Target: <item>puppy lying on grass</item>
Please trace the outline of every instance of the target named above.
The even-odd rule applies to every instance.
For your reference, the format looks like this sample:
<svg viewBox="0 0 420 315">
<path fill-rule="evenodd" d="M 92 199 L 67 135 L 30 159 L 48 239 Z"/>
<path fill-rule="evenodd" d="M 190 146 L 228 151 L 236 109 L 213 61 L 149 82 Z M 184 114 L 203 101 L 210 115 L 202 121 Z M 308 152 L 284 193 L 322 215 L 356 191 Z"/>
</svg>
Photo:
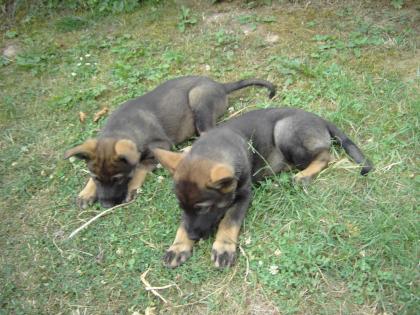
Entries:
<svg viewBox="0 0 420 315">
<path fill-rule="evenodd" d="M 208 130 L 214 126 L 216 119 L 222 115 L 228 106 L 227 95 L 235 90 L 254 85 L 265 87 L 269 89 L 271 99 L 275 94 L 275 86 L 266 80 L 251 79 L 222 84 L 205 77 L 195 76 L 186 76 L 167 81 L 150 92 L 142 96 L 124 103 L 110 116 L 97 139 L 91 139 L 67 151 L 63 157 L 67 158 L 74 156 L 86 161 L 91 177 L 83 190 L 78 194 L 77 203 L 83 210 L 98 199 L 102 206 L 107 208 L 123 202 L 127 202 L 133 199 L 138 188 L 142 185 L 148 172 L 152 171 L 156 165 L 151 149 L 156 148 L 168 149 L 173 145 L 184 141 L 193 135 L 196 131 L 200 133 Z"/>
<path fill-rule="evenodd" d="M 191 256 L 194 242 L 202 238 L 207 238 L 217 227 L 217 232 L 210 257 L 217 267 L 227 267 L 234 264 L 239 231 L 247 209 L 251 200 L 251 183 L 257 181 L 266 176 L 296 167 L 301 171 L 293 178 L 297 182 L 309 183 L 321 170 L 327 167 L 330 160 L 331 139 L 335 139 L 356 163 L 361 164 L 361 175 L 367 174 L 373 167 L 360 150 L 341 130 L 331 123 L 313 114 L 297 109 L 285 108 L 252 111 L 231 120 L 207 132 L 196 141 L 189 152 L 176 153 L 159 149 L 152 150 L 156 157 L 173 175 L 176 195 L 183 210 L 182 221 L 172 245 L 164 256 L 164 262 L 169 267 L 177 267 Z"/>
</svg>

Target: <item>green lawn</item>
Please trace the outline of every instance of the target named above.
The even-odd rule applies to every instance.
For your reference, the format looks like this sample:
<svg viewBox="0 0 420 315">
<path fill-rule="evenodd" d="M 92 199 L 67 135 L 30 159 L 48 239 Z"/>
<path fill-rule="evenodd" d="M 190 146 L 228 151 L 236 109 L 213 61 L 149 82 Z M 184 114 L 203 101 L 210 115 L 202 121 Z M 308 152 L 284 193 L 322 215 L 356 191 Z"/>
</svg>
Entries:
<svg viewBox="0 0 420 315">
<path fill-rule="evenodd" d="M 61 14 L 33 20 L 2 31 L 0 49 L 15 45 L 20 53 L 14 57 L 0 59 L 1 127 L 0 154 L 0 314 L 136 314 L 239 314 L 414 314 L 419 312 L 419 196 L 420 37 L 420 13 L 415 1 L 407 1 L 402 9 L 396 10 L 385 1 L 306 2 L 273 1 L 272 5 L 235 1 L 212 5 L 210 1 L 182 1 L 186 8 L 164 1 L 156 4 L 145 4 L 133 13 L 105 16 Z M 271 106 L 294 106 L 320 114 L 345 130 L 375 164 L 376 169 L 366 177 L 360 176 L 358 167 L 338 148 L 334 152 L 335 162 L 306 189 L 292 185 L 290 172 L 272 177 L 254 187 L 254 198 L 241 232 L 239 257 L 235 267 L 225 270 L 217 270 L 210 261 L 212 239 L 200 242 L 189 262 L 171 271 L 163 266 L 162 256 L 173 240 L 180 215 L 169 174 L 161 168 L 148 178 L 135 202 L 98 220 L 71 240 L 67 235 L 102 210 L 98 205 L 81 212 L 75 205 L 75 198 L 88 178 L 83 162 L 62 160 L 64 150 L 95 135 L 105 120 L 92 122 L 94 113 L 106 106 L 112 110 L 125 100 L 142 94 L 169 78 L 189 74 L 203 74 L 224 82 L 253 77 L 266 79 L 278 84 L 278 96 L 268 101 L 266 90 L 256 88 L 239 91 L 230 97 L 231 112 Z M 173 285 L 159 290 L 166 303 L 146 289 L 139 276 L 148 270 L 146 279 L 154 287 Z M 86 123 L 79 123 L 79 111 L 87 113 Z"/>
</svg>

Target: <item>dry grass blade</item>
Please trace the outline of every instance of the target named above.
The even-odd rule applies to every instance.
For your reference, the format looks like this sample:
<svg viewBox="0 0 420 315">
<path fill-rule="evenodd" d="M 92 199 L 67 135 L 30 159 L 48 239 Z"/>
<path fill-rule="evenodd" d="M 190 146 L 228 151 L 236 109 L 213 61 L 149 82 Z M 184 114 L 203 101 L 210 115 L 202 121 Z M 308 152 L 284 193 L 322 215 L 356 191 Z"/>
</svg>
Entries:
<svg viewBox="0 0 420 315">
<path fill-rule="evenodd" d="M 239 245 L 239 249 L 242 255 L 245 257 L 246 261 L 246 270 L 244 278 L 244 281 L 247 282 L 247 278 L 249 274 L 249 261 L 248 257 L 246 253 L 242 247 L 242 246 Z"/>
</svg>

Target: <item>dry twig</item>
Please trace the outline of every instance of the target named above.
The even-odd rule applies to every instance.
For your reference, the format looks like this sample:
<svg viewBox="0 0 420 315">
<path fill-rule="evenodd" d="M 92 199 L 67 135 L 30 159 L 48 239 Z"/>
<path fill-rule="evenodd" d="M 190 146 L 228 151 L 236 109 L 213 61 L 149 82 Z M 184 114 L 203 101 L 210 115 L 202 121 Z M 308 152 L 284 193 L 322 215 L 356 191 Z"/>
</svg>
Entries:
<svg viewBox="0 0 420 315">
<path fill-rule="evenodd" d="M 132 203 L 136 200 L 134 198 L 132 201 L 125 203 L 117 205 L 106 210 L 100 213 L 91 219 L 75 230 L 69 235 L 68 239 L 70 239 L 72 238 L 82 230 L 86 228 L 88 226 L 93 222 L 99 218 L 108 214 L 114 210 L 118 208 L 120 208 Z"/>
<path fill-rule="evenodd" d="M 156 290 L 159 289 L 167 288 L 169 286 L 159 287 L 152 287 L 150 284 L 146 279 L 146 277 L 147 275 L 150 270 L 150 268 L 149 267 L 140 277 L 140 278 L 142 282 L 146 287 L 145 289 L 152 292 L 155 296 L 159 297 L 165 304 L 167 304 L 167 300 L 159 294 Z"/>
<path fill-rule="evenodd" d="M 221 121 L 222 122 L 226 121 L 236 116 L 242 112 L 251 108 L 253 108 L 256 106 L 254 105 L 249 105 L 251 106 L 247 106 L 235 112 L 234 112 L 231 114 L 226 118 Z"/>
<path fill-rule="evenodd" d="M 147 287 L 145 288 L 147 291 L 158 290 L 166 289 L 172 287 L 176 285 L 174 284 L 168 284 L 168 285 L 157 287 Z"/>
</svg>

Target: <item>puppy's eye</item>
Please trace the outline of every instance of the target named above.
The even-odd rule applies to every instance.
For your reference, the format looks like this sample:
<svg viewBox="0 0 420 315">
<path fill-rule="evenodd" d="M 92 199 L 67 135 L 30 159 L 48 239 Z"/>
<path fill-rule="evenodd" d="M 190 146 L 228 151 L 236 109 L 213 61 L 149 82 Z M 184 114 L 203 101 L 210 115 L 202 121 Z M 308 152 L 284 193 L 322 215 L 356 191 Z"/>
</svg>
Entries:
<svg viewBox="0 0 420 315">
<path fill-rule="evenodd" d="M 121 183 L 124 179 L 124 175 L 122 174 L 117 174 L 113 176 L 112 177 L 112 182 L 115 183 Z"/>
<path fill-rule="evenodd" d="M 211 208 L 209 207 L 202 207 L 200 208 L 195 212 L 200 215 L 201 215 L 205 214 L 209 212 Z"/>
<path fill-rule="evenodd" d="M 212 203 L 210 202 L 201 202 L 203 203 L 198 203 L 194 205 L 194 208 L 198 214 L 204 214 L 210 211 L 211 207 L 212 207 Z"/>
<path fill-rule="evenodd" d="M 100 182 L 101 182 L 100 178 L 95 174 L 94 173 L 90 173 L 91 178 L 95 181 Z"/>
</svg>

